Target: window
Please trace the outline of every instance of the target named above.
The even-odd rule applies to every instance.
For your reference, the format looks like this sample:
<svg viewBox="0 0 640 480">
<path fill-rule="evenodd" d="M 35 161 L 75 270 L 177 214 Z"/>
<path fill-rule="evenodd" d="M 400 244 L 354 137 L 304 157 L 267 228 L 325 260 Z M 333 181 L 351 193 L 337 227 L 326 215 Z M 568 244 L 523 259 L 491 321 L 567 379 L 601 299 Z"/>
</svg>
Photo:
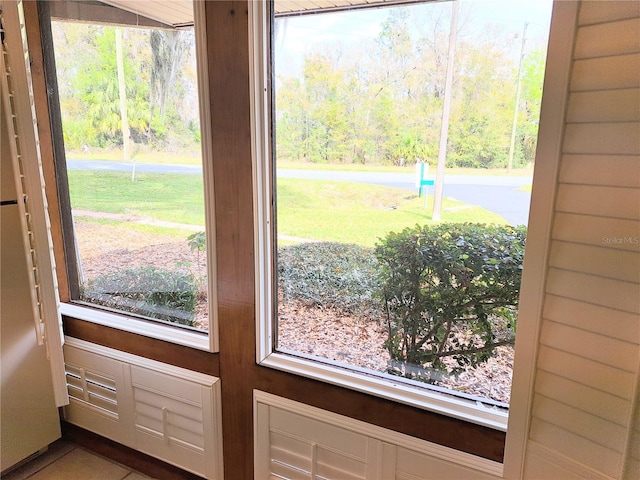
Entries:
<svg viewBox="0 0 640 480">
<path fill-rule="evenodd" d="M 395 2 L 387 8 L 354 8 L 335 11 L 286 12 L 276 3 L 271 16 L 256 5 L 254 12 L 255 91 L 258 251 L 260 313 L 258 355 L 259 363 L 431 409 L 499 429 L 506 429 L 519 291 L 551 5 L 536 2 L 518 11 L 495 1 L 483 2 Z"/>
<path fill-rule="evenodd" d="M 213 236 L 204 226 L 213 224 L 207 217 L 212 214 L 212 195 L 211 166 L 202 139 L 208 126 L 201 123 L 199 107 L 207 104 L 199 95 L 206 70 L 198 53 L 204 40 L 193 26 L 123 27 L 98 19 L 92 22 L 52 21 L 57 81 L 66 159 L 64 170 L 59 176 L 67 179 L 69 207 L 62 213 L 71 303 L 62 306 L 65 314 L 203 349 L 216 350 L 215 319 L 212 312 L 214 268 L 209 259 Z M 187 16 L 200 18 L 202 6 L 196 1 Z"/>
</svg>

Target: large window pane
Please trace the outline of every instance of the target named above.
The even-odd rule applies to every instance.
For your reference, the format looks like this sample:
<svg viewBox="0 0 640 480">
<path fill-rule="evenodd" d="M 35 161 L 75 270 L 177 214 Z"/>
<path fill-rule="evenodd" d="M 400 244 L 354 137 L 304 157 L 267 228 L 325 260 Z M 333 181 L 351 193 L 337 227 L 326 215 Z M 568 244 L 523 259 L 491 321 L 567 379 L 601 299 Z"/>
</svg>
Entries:
<svg viewBox="0 0 640 480">
<path fill-rule="evenodd" d="M 276 267 L 277 308 L 275 349 L 279 352 L 439 389 L 507 407 L 509 400 L 518 301 L 551 7 L 550 2 L 460 1 L 275 17 L 272 50 L 277 214 Z M 433 212 L 437 181 L 443 180 L 444 191 L 439 212 Z M 456 45 L 451 82 L 447 81 L 447 61 L 451 43 Z M 444 112 L 450 117 L 446 143 L 441 141 Z M 453 8 L 459 8 L 456 35 L 451 35 Z M 446 162 L 445 178 L 437 178 L 439 158 Z"/>
<path fill-rule="evenodd" d="M 116 27 L 100 24 L 52 22 L 62 123 L 65 144 L 72 219 L 67 219 L 67 238 L 78 267 L 69 273 L 74 301 L 202 331 L 208 330 L 206 243 L 198 90 L 194 30 L 187 28 L 178 30 Z"/>
</svg>

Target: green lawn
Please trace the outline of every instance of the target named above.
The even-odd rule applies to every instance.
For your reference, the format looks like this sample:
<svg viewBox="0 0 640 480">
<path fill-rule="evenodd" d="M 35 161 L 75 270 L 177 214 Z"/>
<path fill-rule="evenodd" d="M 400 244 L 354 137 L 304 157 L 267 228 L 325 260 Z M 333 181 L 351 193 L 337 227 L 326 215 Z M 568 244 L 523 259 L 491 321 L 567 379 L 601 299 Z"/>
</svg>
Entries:
<svg viewBox="0 0 640 480">
<path fill-rule="evenodd" d="M 115 172 L 68 170 L 72 208 L 80 210 L 145 216 L 160 220 L 193 225 L 204 225 L 203 179 L 197 175 L 136 174 L 136 181 L 132 183 L 130 172 Z"/>
<path fill-rule="evenodd" d="M 159 236 L 166 237 L 171 237 L 184 240 L 190 235 L 194 233 L 194 231 L 189 229 L 175 228 L 147 224 L 134 222 L 130 222 L 119 220 L 95 218 L 81 215 L 75 218 L 84 224 L 95 224 L 125 228 L 143 233 L 151 237 L 155 237 Z"/>
<path fill-rule="evenodd" d="M 420 224 L 431 223 L 432 196 L 425 210 L 424 200 L 408 190 L 356 183 L 289 179 L 278 179 L 278 234 L 317 240 L 347 242 L 371 246 L 390 231 L 397 231 Z M 443 205 L 442 222 L 453 222 L 507 223 L 502 217 L 479 207 L 475 207 L 453 200 L 445 199 Z"/>
<path fill-rule="evenodd" d="M 202 165 L 201 155 L 176 154 L 153 152 L 143 152 L 135 155 L 135 162 L 140 163 L 168 164 L 189 165 Z M 66 158 L 77 160 L 85 160 L 98 161 L 102 160 L 120 162 L 124 162 L 122 151 L 104 151 L 89 152 L 89 153 L 80 151 L 66 152 Z"/>
<path fill-rule="evenodd" d="M 431 222 L 431 197 L 428 207 L 424 209 L 424 200 L 408 190 L 356 183 L 294 179 L 278 179 L 278 234 L 307 239 L 356 243 L 371 246 L 390 231 L 398 231 L 408 227 Z M 85 171 L 69 170 L 69 178 L 73 209 L 132 215 L 185 224 L 204 225 L 203 188 L 201 176 L 195 175 L 137 174 L 135 182 L 131 182 L 130 174 L 121 172 Z M 474 207 L 452 200 L 444 199 L 442 222 L 457 222 L 506 223 L 502 217 L 479 207 Z"/>
</svg>

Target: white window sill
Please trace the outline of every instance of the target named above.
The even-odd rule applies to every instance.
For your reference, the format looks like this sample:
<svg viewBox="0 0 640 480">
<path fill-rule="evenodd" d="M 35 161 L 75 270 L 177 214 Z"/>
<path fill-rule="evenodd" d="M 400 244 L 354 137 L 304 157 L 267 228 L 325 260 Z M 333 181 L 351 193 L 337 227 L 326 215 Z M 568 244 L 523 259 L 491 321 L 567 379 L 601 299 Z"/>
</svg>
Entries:
<svg viewBox="0 0 640 480">
<path fill-rule="evenodd" d="M 350 367 L 349 369 L 321 363 L 317 361 L 280 353 L 272 353 L 261 361 L 260 365 L 280 370 L 366 393 L 438 413 L 500 431 L 507 432 L 508 413 L 502 409 L 481 402 L 458 397 L 454 395 L 411 384 L 416 382 L 394 381 L 392 378 L 367 374 L 367 370 Z"/>
<path fill-rule="evenodd" d="M 143 320 L 121 314 L 113 313 L 76 304 L 62 303 L 60 307 L 61 314 L 70 317 L 136 334 L 181 345 L 200 350 L 211 351 L 209 334 L 192 331 L 186 329 Z"/>
</svg>

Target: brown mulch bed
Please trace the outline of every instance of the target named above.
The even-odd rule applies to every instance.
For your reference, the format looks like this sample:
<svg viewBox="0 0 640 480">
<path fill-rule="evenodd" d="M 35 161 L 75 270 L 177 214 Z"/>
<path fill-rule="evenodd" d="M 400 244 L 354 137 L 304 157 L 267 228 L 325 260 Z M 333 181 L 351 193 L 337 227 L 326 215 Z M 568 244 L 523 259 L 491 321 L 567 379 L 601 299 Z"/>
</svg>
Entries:
<svg viewBox="0 0 640 480">
<path fill-rule="evenodd" d="M 337 315 L 333 311 L 319 308 L 294 301 L 280 302 L 279 309 L 278 347 L 350 365 L 383 372 L 390 357 L 383 345 L 386 337 L 384 325 L 373 320 L 354 316 Z M 191 251 L 186 239 L 178 240 L 174 237 L 147 233 L 124 226 L 76 221 L 76 231 L 84 278 L 89 279 L 123 269 L 153 265 L 160 268 L 190 270 L 198 279 L 206 270 L 206 257 Z M 493 357 L 479 367 L 469 370 L 457 378 L 446 378 L 438 384 L 457 391 L 509 403 L 514 350 L 510 347 L 498 347 Z M 208 329 L 208 317 L 205 298 L 197 306 L 196 321 L 199 328 Z"/>
<path fill-rule="evenodd" d="M 206 255 L 202 252 L 199 257 L 196 252 L 192 252 L 186 239 L 178 241 L 175 236 L 153 234 L 119 225 L 104 225 L 99 223 L 76 221 L 76 236 L 82 264 L 82 273 L 85 281 L 103 275 L 117 272 L 127 268 L 134 268 L 153 266 L 164 269 L 189 271 L 197 278 L 206 279 Z M 196 308 L 196 327 L 207 330 L 208 326 L 208 315 L 206 301 L 206 283 L 201 286 L 201 299 Z"/>
<path fill-rule="evenodd" d="M 278 347 L 284 349 L 324 358 L 341 363 L 382 372 L 386 369 L 390 356 L 384 345 L 386 338 L 386 329 L 382 323 L 356 316 L 341 315 L 329 310 L 307 305 L 298 301 L 288 301 L 279 305 Z M 457 378 L 451 376 L 438 382 L 439 386 L 509 404 L 514 350 L 510 347 L 497 347 L 494 356 L 478 367 L 469 369 Z"/>
</svg>

